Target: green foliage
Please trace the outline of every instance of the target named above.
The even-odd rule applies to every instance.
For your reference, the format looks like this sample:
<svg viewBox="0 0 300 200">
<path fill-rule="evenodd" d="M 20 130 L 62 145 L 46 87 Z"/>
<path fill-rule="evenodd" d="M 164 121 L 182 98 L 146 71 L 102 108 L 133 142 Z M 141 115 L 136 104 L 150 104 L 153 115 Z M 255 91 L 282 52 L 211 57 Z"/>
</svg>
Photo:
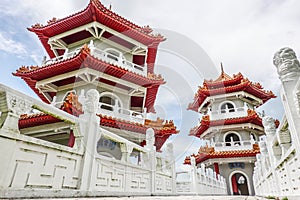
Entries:
<svg viewBox="0 0 300 200">
<path fill-rule="evenodd" d="M 273 196 L 268 196 L 265 198 L 270 199 L 275 199 L 275 197 Z"/>
<path fill-rule="evenodd" d="M 286 197 L 282 198 L 282 200 L 289 200 L 287 199 L 289 198 Z"/>
</svg>

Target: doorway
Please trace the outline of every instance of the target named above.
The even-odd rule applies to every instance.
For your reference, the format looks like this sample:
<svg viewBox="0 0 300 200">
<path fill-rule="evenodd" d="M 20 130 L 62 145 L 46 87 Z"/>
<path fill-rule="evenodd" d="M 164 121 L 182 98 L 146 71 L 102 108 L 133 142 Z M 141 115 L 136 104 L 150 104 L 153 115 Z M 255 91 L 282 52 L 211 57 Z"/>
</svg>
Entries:
<svg viewBox="0 0 300 200">
<path fill-rule="evenodd" d="M 249 190 L 247 177 L 241 173 L 237 172 L 238 173 L 234 173 L 231 177 L 231 184 L 233 195 L 249 195 Z"/>
</svg>

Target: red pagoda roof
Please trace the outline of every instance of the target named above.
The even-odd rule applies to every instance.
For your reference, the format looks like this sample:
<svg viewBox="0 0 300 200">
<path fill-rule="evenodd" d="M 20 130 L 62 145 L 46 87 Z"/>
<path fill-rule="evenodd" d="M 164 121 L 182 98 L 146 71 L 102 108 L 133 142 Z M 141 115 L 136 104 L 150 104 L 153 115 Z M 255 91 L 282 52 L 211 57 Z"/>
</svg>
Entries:
<svg viewBox="0 0 300 200">
<path fill-rule="evenodd" d="M 100 125 L 103 126 L 119 129 L 124 130 L 146 134 L 146 130 L 149 128 L 153 128 L 153 129 L 155 133 L 155 145 L 158 152 L 162 146 L 165 142 L 172 134 L 176 134 L 179 133 L 179 132 L 174 124 L 172 120 L 168 121 L 167 120 L 165 121 L 159 118 L 155 121 L 150 120 L 146 119 L 145 124 L 135 123 L 129 121 L 123 120 L 108 116 L 99 114 L 101 115 L 97 115 L 100 117 Z"/>
<path fill-rule="evenodd" d="M 224 94 L 236 92 L 243 91 L 253 95 L 254 96 L 259 98 L 262 99 L 263 103 L 264 103 L 270 99 L 276 97 L 273 93 L 272 91 L 267 91 L 263 90 L 263 87 L 258 83 L 253 83 L 246 78 L 245 79 L 241 73 L 236 74 L 232 77 L 225 73 L 222 68 L 221 74 L 217 79 L 213 80 L 204 80 L 203 85 L 204 86 L 200 87 L 195 95 L 194 100 L 190 105 L 189 103 L 188 109 L 198 112 L 198 109 L 205 100 L 207 97 L 222 94 Z"/>
<path fill-rule="evenodd" d="M 108 9 L 97 0 L 90 0 L 88 6 L 83 10 L 79 12 L 62 19 L 58 19 L 54 18 L 51 20 L 49 20 L 47 25 L 36 24 L 32 26 L 29 30 L 37 34 L 42 43 L 50 57 L 55 57 L 48 42 L 49 38 L 62 33 L 89 23 L 96 21 L 112 29 L 138 41 L 148 46 L 154 43 L 158 43 L 166 39 L 160 35 L 155 35 L 151 34 L 152 30 L 149 26 L 141 27 L 129 21 Z"/>
<path fill-rule="evenodd" d="M 203 116 L 199 126 L 197 126 L 190 130 L 190 134 L 188 135 L 199 137 L 210 127 L 226 125 L 237 124 L 248 123 L 252 123 L 261 127 L 263 127 L 262 122 L 262 120 L 254 110 L 248 110 L 248 115 L 245 117 L 232 118 L 220 120 L 215 120 L 211 121 L 208 115 Z"/>
<path fill-rule="evenodd" d="M 147 92 L 145 105 L 148 112 L 154 112 L 154 104 L 156 97 L 157 92 L 160 85 L 165 83 L 161 76 L 149 73 L 147 77 L 141 75 L 119 67 L 96 58 L 90 55 L 90 49 L 85 45 L 78 54 L 74 56 L 58 62 L 40 67 L 36 66 L 27 67 L 23 66 L 18 69 L 13 75 L 20 77 L 26 82 L 29 86 L 44 102 L 49 103 L 47 99 L 39 91 L 36 87 L 36 82 L 42 80 L 58 75 L 77 70 L 83 68 L 88 68 L 96 70 L 121 79 L 127 81 L 131 82 L 136 84 L 147 88 Z M 55 93 L 50 94 L 52 98 L 55 94 Z"/>
<path fill-rule="evenodd" d="M 48 114 L 42 113 L 38 113 L 34 114 L 30 114 L 32 115 L 25 114 L 20 116 L 19 123 L 18 122 L 19 128 L 20 129 L 22 129 L 31 127 L 38 126 L 46 124 L 56 123 L 58 122 L 62 122 L 62 120 L 56 118 Z"/>
<path fill-rule="evenodd" d="M 193 154 L 192 156 L 195 157 L 196 164 L 202 163 L 203 162 L 209 159 L 220 158 L 228 158 L 247 157 L 255 157 L 260 151 L 258 144 L 253 144 L 253 149 L 247 150 L 242 150 L 222 151 L 215 151 L 213 147 L 201 147 L 197 155 Z M 190 157 L 191 156 L 185 157 L 184 164 L 191 164 Z"/>
</svg>

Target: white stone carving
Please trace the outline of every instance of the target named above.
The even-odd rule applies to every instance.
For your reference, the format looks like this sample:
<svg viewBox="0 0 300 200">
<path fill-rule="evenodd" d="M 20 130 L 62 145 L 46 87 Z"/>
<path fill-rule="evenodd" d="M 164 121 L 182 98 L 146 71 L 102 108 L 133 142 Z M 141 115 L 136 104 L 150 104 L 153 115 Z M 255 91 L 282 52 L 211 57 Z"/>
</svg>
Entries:
<svg viewBox="0 0 300 200">
<path fill-rule="evenodd" d="M 146 131 L 146 148 L 153 150 L 154 147 L 155 149 L 155 133 L 153 129 L 152 128 L 148 128 Z"/>
<path fill-rule="evenodd" d="M 91 113 L 97 114 L 96 113 L 98 108 L 99 98 L 99 93 L 96 89 L 93 89 L 89 90 L 86 94 L 86 96 L 83 106 L 84 111 Z"/>
<path fill-rule="evenodd" d="M 283 82 L 297 79 L 300 75 L 300 64 L 297 58 L 295 52 L 290 48 L 286 47 L 281 49 L 275 53 L 273 60 L 273 64 L 276 66 L 279 77 Z"/>
<path fill-rule="evenodd" d="M 275 121 L 272 117 L 266 116 L 264 117 L 263 117 L 262 121 L 265 131 L 265 132 L 267 136 L 270 135 L 275 135 L 276 132 L 276 128 Z"/>
</svg>

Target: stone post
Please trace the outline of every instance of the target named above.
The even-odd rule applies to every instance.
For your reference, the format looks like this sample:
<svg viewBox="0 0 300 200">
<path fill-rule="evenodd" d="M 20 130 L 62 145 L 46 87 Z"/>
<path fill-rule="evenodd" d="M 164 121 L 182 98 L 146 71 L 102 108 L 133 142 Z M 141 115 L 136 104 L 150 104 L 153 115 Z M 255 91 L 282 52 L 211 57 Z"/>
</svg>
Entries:
<svg viewBox="0 0 300 200">
<path fill-rule="evenodd" d="M 176 192 L 176 172 L 175 161 L 173 145 L 172 143 L 168 143 L 167 146 L 166 158 L 168 161 L 168 165 L 170 166 L 167 166 L 168 170 L 168 172 L 169 170 L 172 177 L 172 191 L 175 196 Z"/>
<path fill-rule="evenodd" d="M 156 155 L 155 138 L 155 133 L 153 129 L 152 128 L 148 128 L 146 132 L 146 145 L 145 147 L 148 151 L 148 160 L 147 158 L 148 163 L 147 163 L 149 168 L 151 171 L 151 190 L 150 190 L 152 195 L 155 194 L 156 190 L 155 179 L 156 181 Z"/>
<path fill-rule="evenodd" d="M 281 95 L 286 117 L 289 123 L 289 127 L 292 141 L 296 146 L 300 147 L 300 132 L 299 134 L 300 126 L 299 108 L 300 99 L 298 95 L 300 87 L 300 64 L 295 52 L 290 48 L 286 47 L 282 48 L 276 52 L 273 59 L 273 63 L 277 69 L 278 74 L 281 81 L 282 85 Z M 297 153 L 295 154 L 299 155 L 300 153 L 299 149 L 296 148 Z"/>
<path fill-rule="evenodd" d="M 273 157 L 275 156 L 274 152 L 272 147 L 273 141 L 276 137 L 276 128 L 275 121 L 272 117 L 266 116 L 264 116 L 262 121 L 266 135 L 266 141 L 267 151 L 268 151 L 270 155 L 271 153 L 270 157 L 272 158 L 273 167 L 276 161 Z"/>
<path fill-rule="evenodd" d="M 20 133 L 19 130 L 18 124 L 19 120 L 21 114 L 25 114 L 29 113 L 32 109 L 32 102 L 26 101 L 26 97 L 22 97 L 18 95 L 15 95 L 7 91 L 0 93 L 0 100 L 3 100 L 0 104 L 0 110 L 1 114 L 0 119 L 0 129 L 13 133 Z"/>
<path fill-rule="evenodd" d="M 275 120 L 272 118 L 268 116 L 264 116 L 266 117 L 263 117 L 262 121 L 266 135 L 266 142 L 265 140 L 266 148 L 266 152 L 268 152 L 268 156 L 270 159 L 270 163 L 272 171 L 273 176 L 275 177 L 275 180 L 278 184 L 279 182 L 279 178 L 275 170 L 276 159 L 275 156 L 272 146 L 273 145 L 273 141 L 275 138 L 276 133 L 276 129 Z M 276 187 L 276 192 L 277 190 L 279 194 L 281 192 L 280 187 L 277 183 L 274 187 Z M 261 168 L 262 166 L 260 165 L 259 167 Z M 261 162 L 260 163 L 261 165 Z"/>
<path fill-rule="evenodd" d="M 94 163 L 95 165 L 95 156 L 96 152 L 97 138 L 101 138 L 101 132 L 99 122 L 100 124 L 100 118 L 96 114 L 98 106 L 99 100 L 99 94 L 97 90 L 92 89 L 87 92 L 84 102 L 82 102 L 84 111 L 84 114 L 80 116 L 81 122 L 80 120 L 80 125 L 81 133 L 83 133 L 83 139 L 82 143 L 84 148 L 84 153 L 82 165 L 81 176 L 80 186 L 80 190 L 85 191 L 89 190 L 92 186 L 92 180 L 93 170 L 95 170 Z"/>
<path fill-rule="evenodd" d="M 196 195 L 197 193 L 197 177 L 196 164 L 195 157 L 191 156 L 190 159 L 191 164 L 190 167 L 191 167 L 190 170 L 191 186 L 191 193 Z"/>
</svg>

